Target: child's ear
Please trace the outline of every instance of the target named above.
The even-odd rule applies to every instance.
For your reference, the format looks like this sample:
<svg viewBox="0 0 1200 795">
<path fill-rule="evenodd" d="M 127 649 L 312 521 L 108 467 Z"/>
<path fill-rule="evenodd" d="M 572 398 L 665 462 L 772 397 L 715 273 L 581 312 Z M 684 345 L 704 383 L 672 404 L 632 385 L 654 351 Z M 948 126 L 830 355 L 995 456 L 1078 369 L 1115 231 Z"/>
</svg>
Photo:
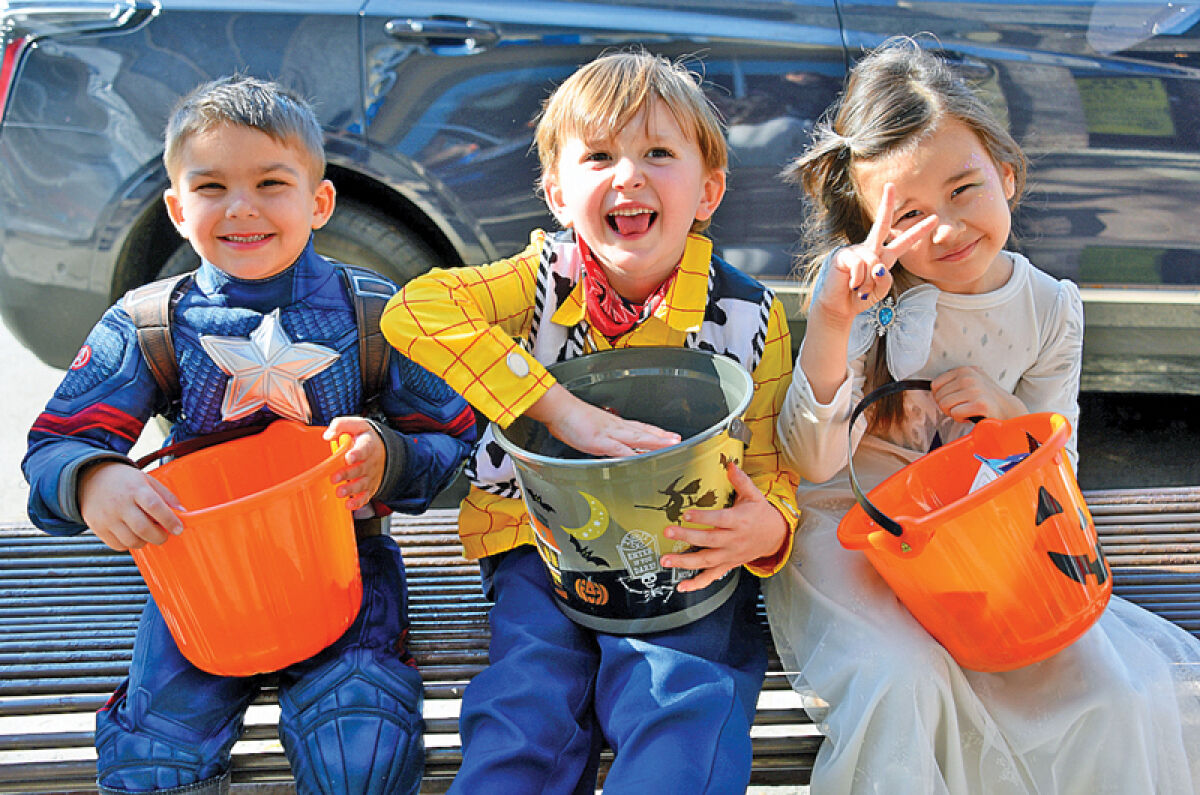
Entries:
<svg viewBox="0 0 1200 795">
<path fill-rule="evenodd" d="M 171 221 L 180 235 L 186 239 L 187 235 L 184 226 L 184 220 L 182 204 L 177 192 L 173 187 L 165 190 L 163 196 L 164 201 Z"/>
<path fill-rule="evenodd" d="M 717 169 L 709 172 L 702 184 L 700 202 L 696 211 L 695 220 L 704 221 L 710 219 L 720 205 L 726 190 L 726 174 L 724 170 Z"/>
<path fill-rule="evenodd" d="M 552 175 L 545 175 L 542 181 L 542 189 L 547 206 L 562 228 L 566 229 L 571 227 L 572 223 L 564 204 L 561 188 Z"/>
<path fill-rule="evenodd" d="M 1000 166 L 1000 172 L 1006 200 L 1010 201 L 1014 198 L 1015 192 L 1015 172 L 1011 165 L 1003 162 Z"/>
<path fill-rule="evenodd" d="M 318 185 L 315 192 L 312 224 L 311 229 L 319 229 L 326 224 L 334 211 L 336 192 L 334 185 L 330 180 L 324 179 Z"/>
</svg>

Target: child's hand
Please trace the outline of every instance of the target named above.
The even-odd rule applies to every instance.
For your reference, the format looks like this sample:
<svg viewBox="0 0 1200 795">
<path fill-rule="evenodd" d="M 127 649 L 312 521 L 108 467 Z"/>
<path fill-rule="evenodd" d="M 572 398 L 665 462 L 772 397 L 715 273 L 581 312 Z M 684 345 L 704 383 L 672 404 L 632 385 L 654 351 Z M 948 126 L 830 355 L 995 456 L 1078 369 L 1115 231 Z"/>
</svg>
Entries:
<svg viewBox="0 0 1200 795">
<path fill-rule="evenodd" d="M 892 284 L 891 269 L 900 257 L 934 229 L 938 222 L 937 216 L 929 216 L 893 237 L 892 220 L 896 207 L 895 189 L 893 183 L 887 183 L 884 188 L 871 230 L 863 242 L 839 249 L 835 254 L 830 265 L 822 273 L 814 289 L 814 309 L 818 306 L 829 316 L 848 323 L 858 314 L 886 296 Z"/>
<path fill-rule="evenodd" d="M 678 589 L 685 592 L 702 589 L 719 579 L 735 567 L 778 552 L 787 539 L 787 525 L 782 515 L 764 496 L 748 475 L 732 462 L 727 465 L 727 474 L 736 494 L 734 505 L 727 509 L 692 509 L 684 512 L 683 517 L 685 521 L 709 525 L 711 529 L 693 529 L 675 526 L 666 528 L 664 532 L 668 538 L 682 540 L 697 548 L 693 551 L 666 555 L 661 562 L 665 567 L 701 570 L 697 575 L 680 583 Z"/>
<path fill-rule="evenodd" d="M 324 439 L 334 442 L 343 434 L 351 435 L 350 446 L 345 455 L 346 468 L 335 471 L 331 477 L 332 482 L 339 485 L 336 491 L 337 496 L 346 498 L 346 508 L 353 511 L 368 504 L 381 484 L 386 464 L 386 446 L 370 423 L 362 417 L 345 416 L 334 419 L 323 434 Z"/>
<path fill-rule="evenodd" d="M 175 496 L 162 484 L 135 467 L 115 461 L 105 461 L 85 468 L 78 483 L 79 506 L 84 522 L 101 541 L 114 550 L 121 551 L 140 548 L 148 544 L 162 544 L 167 540 L 168 534 L 177 535 L 183 531 L 183 523 L 173 511 L 184 509 Z"/>
<path fill-rule="evenodd" d="M 998 419 L 1009 419 L 1027 414 L 1028 410 L 1021 400 L 1001 387 L 984 372 L 972 366 L 950 369 L 931 381 L 932 396 L 942 412 L 961 423 L 984 417 Z"/>
<path fill-rule="evenodd" d="M 543 423 L 553 436 L 577 450 L 602 457 L 621 457 L 664 448 L 680 442 L 680 435 L 644 423 L 626 420 L 592 405 L 573 395 L 560 384 L 556 384 L 526 412 L 530 417 Z"/>
</svg>

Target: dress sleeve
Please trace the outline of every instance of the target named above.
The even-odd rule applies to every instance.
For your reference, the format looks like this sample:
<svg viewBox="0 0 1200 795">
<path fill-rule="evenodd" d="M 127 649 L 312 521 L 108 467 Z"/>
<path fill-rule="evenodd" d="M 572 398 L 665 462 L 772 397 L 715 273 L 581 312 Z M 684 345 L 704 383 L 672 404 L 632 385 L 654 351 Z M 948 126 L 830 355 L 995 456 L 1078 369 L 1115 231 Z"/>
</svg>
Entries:
<svg viewBox="0 0 1200 795">
<path fill-rule="evenodd" d="M 516 256 L 483 266 L 437 269 L 412 280 L 389 301 L 381 321 L 382 332 L 394 348 L 444 380 L 488 418 L 505 427 L 522 414 L 556 382 L 517 340 L 527 335 L 535 306 L 538 268 L 544 233 L 534 232 L 529 247 Z"/>
<path fill-rule="evenodd" d="M 1082 301 L 1077 287 L 1073 282 L 1063 280 L 1055 282 L 1057 289 L 1044 301 L 1042 296 L 1034 296 L 1039 318 L 1041 347 L 1035 364 L 1024 372 L 1014 390 L 1014 394 L 1022 401 L 1031 413 L 1049 411 L 1060 413 L 1070 422 L 1073 432 L 1066 448 L 1073 464 L 1077 464 L 1077 450 L 1078 424 L 1080 412 L 1078 398 L 1080 383 L 1084 323 Z"/>
<path fill-rule="evenodd" d="M 853 438 L 846 432 L 853 407 L 862 396 L 865 379 L 865 357 L 855 357 L 848 362 L 845 379 L 829 403 L 820 403 L 814 396 L 806 375 L 800 366 L 798 356 L 795 371 L 777 423 L 777 428 L 785 461 L 804 479 L 814 483 L 822 483 L 833 477 L 847 465 L 852 445 L 856 447 L 866 429 L 867 419 L 861 416 L 854 428 Z"/>
</svg>

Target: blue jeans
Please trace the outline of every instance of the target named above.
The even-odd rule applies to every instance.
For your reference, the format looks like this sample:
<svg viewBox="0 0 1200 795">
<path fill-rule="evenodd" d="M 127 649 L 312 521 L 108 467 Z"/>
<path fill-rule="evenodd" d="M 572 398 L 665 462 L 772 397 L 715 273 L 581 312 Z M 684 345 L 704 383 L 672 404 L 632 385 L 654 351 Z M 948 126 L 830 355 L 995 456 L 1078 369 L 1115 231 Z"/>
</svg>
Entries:
<svg viewBox="0 0 1200 795">
<path fill-rule="evenodd" d="M 481 561 L 485 590 L 492 599 L 490 665 L 473 679 L 465 691 L 460 721 L 464 760 L 450 793 L 594 793 L 600 748 L 607 742 L 616 755 L 605 781 L 605 790 L 615 793 L 727 793 L 744 791 L 749 781 L 752 755 L 749 732 L 766 668 L 765 633 L 756 612 L 757 578 L 744 575 L 735 593 L 723 606 L 697 621 L 675 630 L 636 636 L 618 636 L 590 630 L 571 621 L 556 607 L 548 578 L 534 547 L 524 546 Z"/>
</svg>

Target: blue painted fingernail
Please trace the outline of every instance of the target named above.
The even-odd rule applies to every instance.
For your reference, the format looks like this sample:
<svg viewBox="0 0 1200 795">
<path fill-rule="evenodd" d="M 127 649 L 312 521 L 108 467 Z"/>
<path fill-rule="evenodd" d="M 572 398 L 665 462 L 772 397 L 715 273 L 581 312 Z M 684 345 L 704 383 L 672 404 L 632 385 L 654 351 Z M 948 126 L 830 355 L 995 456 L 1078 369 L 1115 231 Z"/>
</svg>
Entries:
<svg viewBox="0 0 1200 795">
<path fill-rule="evenodd" d="M 886 268 L 881 265 L 877 265 L 873 271 L 873 276 L 876 278 L 882 278 L 886 273 Z"/>
<path fill-rule="evenodd" d="M 861 298 L 859 299 L 864 301 L 868 299 L 869 297 L 869 293 L 861 293 L 859 297 Z"/>
</svg>

